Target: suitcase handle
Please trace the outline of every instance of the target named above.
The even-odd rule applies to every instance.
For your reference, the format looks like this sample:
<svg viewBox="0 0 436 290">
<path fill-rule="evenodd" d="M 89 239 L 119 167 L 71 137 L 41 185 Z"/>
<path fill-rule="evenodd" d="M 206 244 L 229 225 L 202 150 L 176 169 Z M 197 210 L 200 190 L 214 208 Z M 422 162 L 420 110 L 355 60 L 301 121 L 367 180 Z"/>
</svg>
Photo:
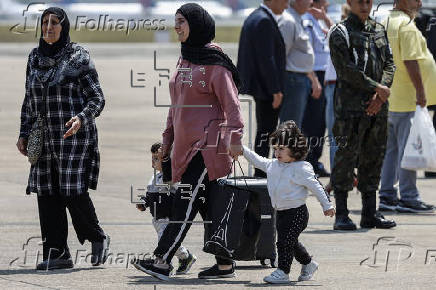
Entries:
<svg viewBox="0 0 436 290">
<path fill-rule="evenodd" d="M 234 184 L 235 188 L 237 186 L 236 179 L 236 162 L 238 163 L 239 167 L 240 168 L 243 175 L 242 179 L 243 179 L 248 190 L 250 190 L 249 189 L 245 176 L 245 174 L 239 161 L 237 160 L 233 160 L 232 164 L 233 166 L 233 173 Z M 230 172 L 227 177 L 229 180 L 230 174 Z"/>
</svg>

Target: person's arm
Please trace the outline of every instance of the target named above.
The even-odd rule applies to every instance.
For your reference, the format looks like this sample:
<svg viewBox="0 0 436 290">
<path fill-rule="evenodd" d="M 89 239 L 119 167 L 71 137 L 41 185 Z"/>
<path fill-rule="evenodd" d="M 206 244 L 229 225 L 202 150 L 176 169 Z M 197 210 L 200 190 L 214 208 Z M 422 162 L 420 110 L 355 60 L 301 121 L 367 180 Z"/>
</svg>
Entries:
<svg viewBox="0 0 436 290">
<path fill-rule="evenodd" d="M 20 124 L 20 131 L 18 140 L 16 144 L 17 148 L 22 155 L 27 156 L 27 150 L 28 138 L 32 124 L 31 123 L 32 117 L 31 113 L 30 100 L 29 75 L 30 71 L 30 60 L 28 60 L 26 72 L 25 91 L 25 96 L 22 105 L 21 109 Z"/>
<path fill-rule="evenodd" d="M 231 155 L 235 158 L 237 157 L 242 149 L 241 146 L 241 141 L 243 133 L 243 123 L 238 95 L 238 91 L 234 82 L 231 72 L 222 66 L 216 66 L 211 76 L 211 89 L 217 97 L 226 118 L 225 123 L 221 124 L 221 128 L 223 128 L 224 135 L 222 140 L 224 143 L 225 147 Z"/>
<path fill-rule="evenodd" d="M 309 189 L 313 193 L 314 193 L 321 205 L 324 211 L 334 208 L 330 201 L 323 187 L 316 177 L 312 167 L 309 163 L 305 162 L 302 168 L 296 175 L 295 182 Z"/>
<path fill-rule="evenodd" d="M 401 50 L 401 59 L 404 63 L 411 81 L 416 89 L 416 94 L 417 104 L 423 107 L 426 105 L 426 97 L 419 66 L 418 60 L 425 58 L 425 52 L 427 49 L 427 47 L 422 47 L 421 42 L 421 36 L 416 28 L 413 24 L 409 24 L 405 26 L 399 28 L 399 38 Z"/>
<path fill-rule="evenodd" d="M 64 135 L 63 137 L 64 139 L 76 133 L 82 126 L 87 124 L 100 115 L 105 105 L 105 101 L 104 96 L 99 83 L 97 71 L 93 67 L 93 65 L 90 65 L 92 68 L 79 77 L 79 82 L 82 89 L 81 94 L 85 102 L 85 106 L 81 112 L 75 116 L 72 117 L 65 125 L 66 128 L 70 127 Z"/>
<path fill-rule="evenodd" d="M 100 115 L 105 105 L 105 99 L 98 79 L 98 75 L 96 69 L 91 69 L 80 78 L 79 81 L 81 86 L 84 99 L 86 104 L 83 110 L 77 115 L 80 119 L 82 125 L 86 125 L 86 124 Z"/>
<path fill-rule="evenodd" d="M 312 72 L 307 73 L 307 75 L 311 82 L 312 92 L 312 96 L 314 99 L 318 99 L 321 95 L 322 91 L 322 87 L 314 71 L 310 71 Z M 308 26 L 304 28 L 309 37 L 309 40 L 312 47 L 314 47 L 314 37 L 315 37 L 314 33 L 313 24 L 310 26 Z"/>
<path fill-rule="evenodd" d="M 270 19 L 265 18 L 260 21 L 255 29 L 256 35 L 253 35 L 253 48 L 255 52 L 254 55 L 256 59 L 255 61 L 259 64 L 259 68 L 260 79 L 264 80 L 263 85 L 266 88 L 269 95 L 273 96 L 274 94 L 281 93 L 282 87 L 281 83 L 281 79 L 277 73 L 279 69 L 275 59 L 275 47 L 274 30 L 273 24 Z"/>
<path fill-rule="evenodd" d="M 355 89 L 358 89 L 368 91 L 375 93 L 377 88 L 381 86 L 380 84 L 369 77 L 365 75 L 363 71 L 358 68 L 354 61 L 354 59 L 351 55 L 346 39 L 342 32 L 340 32 L 338 27 L 334 27 L 329 39 L 329 44 L 332 62 L 333 62 L 337 75 L 342 79 L 354 86 Z"/>
<path fill-rule="evenodd" d="M 317 8 L 311 7 L 308 12 L 313 15 L 316 19 L 321 20 L 323 20 L 328 29 L 330 29 L 331 26 L 333 26 L 334 22 L 330 19 L 324 8 L 319 9 Z"/>
<path fill-rule="evenodd" d="M 379 83 L 382 85 L 390 88 L 392 85 L 396 68 L 394 62 L 389 43 L 387 36 L 386 35 L 386 40 L 387 44 L 385 47 L 384 55 L 385 53 L 386 59 L 384 65 L 383 73 L 381 82 Z"/>
<path fill-rule="evenodd" d="M 312 71 L 307 74 L 311 82 L 312 86 L 312 97 L 315 99 L 319 99 L 321 95 L 322 91 L 322 87 L 314 71 Z"/>
<path fill-rule="evenodd" d="M 394 75 L 395 71 L 395 66 L 388 39 L 386 34 L 385 38 L 387 45 L 386 44 L 384 53 L 386 58 L 384 65 L 382 79 L 380 83 L 380 87 L 376 89 L 376 93 L 371 99 L 368 106 L 366 111 L 368 115 L 372 116 L 377 114 L 381 109 L 383 105 L 387 100 L 390 94 L 390 91 L 383 88 L 390 88 L 393 82 Z"/>
<path fill-rule="evenodd" d="M 162 146 L 162 156 L 160 157 L 164 158 L 170 155 L 171 147 L 173 143 L 174 137 L 173 116 L 173 107 L 170 107 L 168 112 L 166 124 L 166 128 L 162 134 L 163 139 Z"/>
<path fill-rule="evenodd" d="M 410 78 L 416 90 L 416 103 L 422 107 L 426 107 L 426 96 L 420 70 L 418 61 L 416 60 L 405 60 L 404 63 L 408 72 Z"/>
<path fill-rule="evenodd" d="M 293 22 L 288 18 L 287 18 L 284 14 L 279 22 L 279 28 L 284 41 L 285 47 L 286 57 L 288 56 L 290 52 L 293 47 L 295 40 L 295 32 L 296 26 L 295 28 L 295 23 Z"/>
<path fill-rule="evenodd" d="M 265 172 L 267 171 L 267 167 L 272 161 L 272 160 L 258 155 L 258 154 L 251 150 L 246 146 L 243 146 L 243 156 L 255 167 Z"/>
<path fill-rule="evenodd" d="M 28 138 L 32 124 L 31 123 L 32 115 L 31 117 L 30 98 L 29 76 L 30 70 L 30 62 L 28 61 L 26 72 L 25 91 L 25 96 L 22 104 L 21 111 L 21 117 L 20 130 L 19 137 L 22 138 Z"/>
</svg>

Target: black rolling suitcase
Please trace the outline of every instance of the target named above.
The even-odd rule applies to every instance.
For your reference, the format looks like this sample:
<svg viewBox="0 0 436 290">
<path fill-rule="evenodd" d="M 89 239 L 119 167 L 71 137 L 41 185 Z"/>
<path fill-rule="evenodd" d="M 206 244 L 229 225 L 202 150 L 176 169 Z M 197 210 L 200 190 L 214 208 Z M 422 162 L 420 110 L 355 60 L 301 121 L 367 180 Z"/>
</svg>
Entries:
<svg viewBox="0 0 436 290">
<path fill-rule="evenodd" d="M 276 267 L 276 244 L 275 212 L 272 207 L 267 188 L 267 180 L 264 178 L 259 178 L 242 176 L 240 177 L 230 177 L 219 179 L 215 192 L 221 192 L 218 196 L 212 197 L 212 206 L 210 209 L 213 215 L 214 225 L 209 225 L 206 230 L 204 251 L 216 255 L 243 261 L 248 261 L 259 260 L 262 265 L 266 265 L 266 260 L 269 260 L 272 267 Z M 235 197 L 232 202 L 239 205 L 229 211 L 225 205 L 230 201 L 223 201 L 221 197 L 226 200 L 231 196 Z M 223 240 L 223 229 L 228 227 L 227 240 Z M 222 222 L 229 216 L 233 224 L 226 224 Z M 221 209 L 226 207 L 226 211 Z"/>
<path fill-rule="evenodd" d="M 249 235 L 245 235 L 245 232 L 250 233 L 254 232 L 250 228 L 252 224 L 251 219 L 244 219 L 243 232 L 238 249 L 235 253 L 234 258 L 236 260 L 259 260 L 262 265 L 267 265 L 266 261 L 269 260 L 269 264 L 273 267 L 276 267 L 276 229 L 275 225 L 276 215 L 275 211 L 272 206 L 267 187 L 267 182 L 266 178 L 245 177 L 238 177 L 238 187 L 247 187 L 251 194 L 251 197 L 247 209 L 251 207 L 257 207 L 258 214 L 257 218 L 260 224 L 255 241 L 253 234 Z M 247 252 L 252 250 L 254 248 L 253 252 Z M 251 212 L 247 210 L 247 214 Z"/>
</svg>

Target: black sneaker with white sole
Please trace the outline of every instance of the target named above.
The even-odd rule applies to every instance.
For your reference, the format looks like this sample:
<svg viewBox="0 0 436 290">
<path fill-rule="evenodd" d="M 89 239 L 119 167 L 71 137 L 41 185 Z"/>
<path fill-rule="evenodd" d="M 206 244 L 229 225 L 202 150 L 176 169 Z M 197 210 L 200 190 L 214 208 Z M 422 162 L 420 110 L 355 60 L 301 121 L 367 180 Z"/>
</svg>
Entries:
<svg viewBox="0 0 436 290">
<path fill-rule="evenodd" d="M 176 274 L 178 275 L 185 274 L 190 270 L 192 266 L 195 262 L 197 260 L 196 256 L 192 255 L 188 250 L 189 255 L 188 258 L 184 259 L 179 259 L 179 265 L 177 271 L 176 269 Z"/>
<path fill-rule="evenodd" d="M 198 274 L 198 278 L 203 279 L 225 278 L 227 278 L 235 277 L 235 263 L 233 263 L 232 268 L 228 270 L 221 270 L 219 269 L 217 264 L 203 271 Z"/>
<path fill-rule="evenodd" d="M 156 278 L 165 281 L 169 281 L 170 279 L 171 273 L 173 269 L 172 265 L 169 265 L 169 267 L 165 269 L 165 268 L 156 267 L 153 263 L 150 263 L 148 259 L 146 260 L 137 260 L 133 265 L 135 268 Z"/>
<path fill-rule="evenodd" d="M 60 269 L 68 269 L 73 268 L 73 262 L 71 258 L 63 259 L 64 258 L 61 258 L 57 259 L 47 259 L 40 263 L 36 266 L 36 270 L 44 270 L 44 271 Z"/>
<path fill-rule="evenodd" d="M 379 211 L 395 211 L 398 205 L 398 200 L 390 200 L 382 198 L 380 198 L 379 207 Z"/>
<path fill-rule="evenodd" d="M 434 212 L 435 209 L 433 205 L 427 204 L 421 201 L 402 201 L 400 200 L 396 208 L 397 211 L 403 213 L 429 213 Z"/>
<path fill-rule="evenodd" d="M 100 242 L 92 242 L 92 249 L 91 264 L 94 266 L 98 266 L 105 263 L 108 257 L 109 251 L 110 240 L 110 236 L 106 234 L 105 233 L 105 238 Z"/>
</svg>

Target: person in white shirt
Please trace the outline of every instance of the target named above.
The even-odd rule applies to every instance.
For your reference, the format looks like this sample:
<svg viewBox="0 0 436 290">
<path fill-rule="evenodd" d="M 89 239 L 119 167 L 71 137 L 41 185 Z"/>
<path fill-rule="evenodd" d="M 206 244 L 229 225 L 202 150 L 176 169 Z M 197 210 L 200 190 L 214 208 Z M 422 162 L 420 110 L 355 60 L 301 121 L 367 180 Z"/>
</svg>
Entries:
<svg viewBox="0 0 436 290">
<path fill-rule="evenodd" d="M 310 190 L 315 194 L 322 207 L 325 216 L 334 217 L 335 211 L 323 187 L 316 177 L 312 165 L 304 160 L 308 151 L 307 141 L 294 121 L 288 121 L 281 124 L 276 131 L 271 134 L 270 140 L 275 150 L 275 158 L 271 159 L 260 156 L 245 146 L 240 154 L 257 168 L 265 172 L 267 176 L 267 185 L 272 205 L 277 211 L 276 225 L 278 236 L 277 242 L 278 260 L 278 268 L 263 280 L 268 283 L 289 283 L 289 273 L 294 255 L 298 262 L 302 264 L 301 274 L 297 280 L 301 281 L 310 280 L 318 267 L 318 263 L 312 260 L 302 243 L 298 242 L 298 237 L 307 226 L 309 215 L 305 202 Z"/>
</svg>

